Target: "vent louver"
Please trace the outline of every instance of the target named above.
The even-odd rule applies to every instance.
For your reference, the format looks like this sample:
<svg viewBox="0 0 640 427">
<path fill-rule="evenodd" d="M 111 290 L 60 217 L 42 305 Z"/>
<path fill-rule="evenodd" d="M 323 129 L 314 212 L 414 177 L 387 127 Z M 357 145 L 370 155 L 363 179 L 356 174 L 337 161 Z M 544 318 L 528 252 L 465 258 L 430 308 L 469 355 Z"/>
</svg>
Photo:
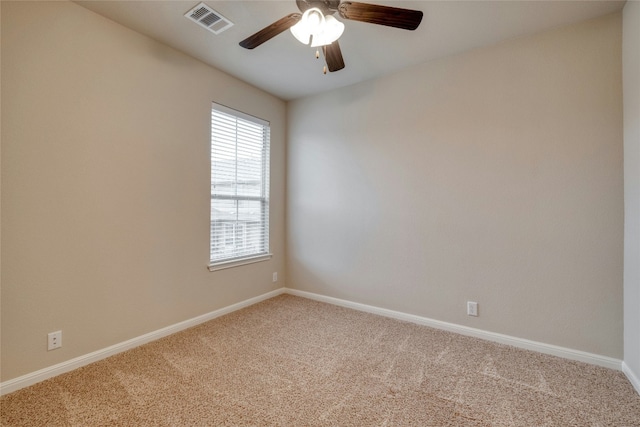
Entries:
<svg viewBox="0 0 640 427">
<path fill-rule="evenodd" d="M 233 23 L 204 3 L 200 3 L 186 13 L 184 16 L 206 29 L 217 35 L 234 25 Z"/>
</svg>

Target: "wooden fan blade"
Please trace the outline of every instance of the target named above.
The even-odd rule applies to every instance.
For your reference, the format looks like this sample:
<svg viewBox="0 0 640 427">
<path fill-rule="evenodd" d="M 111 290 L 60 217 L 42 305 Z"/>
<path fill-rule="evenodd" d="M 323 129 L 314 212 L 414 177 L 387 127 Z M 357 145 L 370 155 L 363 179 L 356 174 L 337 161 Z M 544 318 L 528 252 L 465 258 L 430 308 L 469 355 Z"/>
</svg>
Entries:
<svg viewBox="0 0 640 427">
<path fill-rule="evenodd" d="M 323 46 L 323 51 L 327 65 L 329 71 L 332 72 L 340 70 L 344 68 L 345 66 L 340 47 L 337 40 L 329 45 Z"/>
<path fill-rule="evenodd" d="M 421 22 L 423 15 L 422 11 L 406 9 L 377 5 L 355 2 L 347 2 L 340 3 L 339 12 L 342 17 L 346 19 L 394 27 L 409 30 L 415 30 Z"/>
<path fill-rule="evenodd" d="M 299 13 L 293 13 L 284 17 L 247 38 L 239 43 L 241 47 L 248 49 L 253 49 L 288 29 L 300 21 L 302 15 Z"/>
</svg>

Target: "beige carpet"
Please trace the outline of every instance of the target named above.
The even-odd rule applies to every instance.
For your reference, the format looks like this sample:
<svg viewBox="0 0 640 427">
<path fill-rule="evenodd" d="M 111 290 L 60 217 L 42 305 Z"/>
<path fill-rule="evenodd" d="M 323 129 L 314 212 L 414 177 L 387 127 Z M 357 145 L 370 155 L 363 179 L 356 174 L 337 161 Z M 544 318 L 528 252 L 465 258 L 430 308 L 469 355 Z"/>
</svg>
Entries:
<svg viewBox="0 0 640 427">
<path fill-rule="evenodd" d="M 168 337 L 8 395 L 0 399 L 2 426 L 92 426 L 111 425 L 134 426 L 463 426 L 640 426 L 640 398 L 621 372 L 531 352 L 296 297 L 283 295 Z"/>
</svg>

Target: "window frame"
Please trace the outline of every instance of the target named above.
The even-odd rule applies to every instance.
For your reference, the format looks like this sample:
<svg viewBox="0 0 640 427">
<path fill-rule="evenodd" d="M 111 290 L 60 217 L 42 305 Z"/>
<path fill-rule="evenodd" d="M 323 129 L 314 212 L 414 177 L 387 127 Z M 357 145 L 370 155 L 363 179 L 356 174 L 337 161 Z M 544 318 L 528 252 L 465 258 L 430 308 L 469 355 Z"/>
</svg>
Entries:
<svg viewBox="0 0 640 427">
<path fill-rule="evenodd" d="M 209 260 L 208 267 L 209 271 L 215 271 L 267 260 L 271 259 L 272 255 L 270 248 L 270 143 L 270 122 L 212 101 L 211 110 L 210 151 L 210 209 Z M 238 177 L 239 159 L 237 155 L 238 137 L 236 132 L 235 141 L 236 152 L 233 161 L 235 169 L 235 180 L 232 185 L 235 190 L 235 194 L 216 194 L 214 190 L 214 116 L 216 112 L 233 118 L 237 124 L 241 121 L 262 127 L 262 133 L 261 166 L 260 195 L 238 195 Z M 222 227 L 217 228 L 223 232 L 214 233 L 214 200 L 225 201 L 234 201 L 236 205 L 236 212 L 240 211 L 239 202 L 260 202 L 259 226 L 258 251 L 240 255 L 234 255 L 227 257 L 214 257 L 214 241 L 218 242 L 223 241 L 225 246 L 228 238 L 226 230 L 231 226 L 234 252 L 238 251 L 237 239 L 238 230 L 242 230 L 245 241 L 249 226 L 249 222 L 242 222 L 237 214 L 236 220 L 221 221 Z"/>
</svg>

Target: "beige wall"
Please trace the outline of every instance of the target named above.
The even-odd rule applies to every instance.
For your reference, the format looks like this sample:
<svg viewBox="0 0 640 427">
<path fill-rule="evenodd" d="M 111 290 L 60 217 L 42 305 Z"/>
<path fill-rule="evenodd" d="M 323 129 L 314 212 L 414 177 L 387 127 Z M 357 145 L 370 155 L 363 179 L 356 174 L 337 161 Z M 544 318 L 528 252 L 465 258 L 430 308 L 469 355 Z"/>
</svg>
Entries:
<svg viewBox="0 0 640 427">
<path fill-rule="evenodd" d="M 622 303 L 623 221 L 621 35 L 621 15 L 614 15 L 420 65 L 393 75 L 290 103 L 288 112 L 287 247 L 287 282 L 289 287 L 611 357 L 623 358 Z M 478 301 L 480 317 L 466 316 L 466 300 Z"/>
<path fill-rule="evenodd" d="M 74 4 L 66 2 L 2 2 L 2 354 L 2 382 L 273 290 L 284 285 L 284 273 L 277 285 L 271 282 L 272 271 L 284 272 L 284 179 L 286 103 Z M 213 100 L 272 122 L 271 241 L 273 260 L 212 273 L 207 270 L 209 243 L 209 151 L 210 107 Z M 63 330 L 63 348 L 46 352 L 47 332 Z"/>
<path fill-rule="evenodd" d="M 635 377 L 635 386 L 640 394 L 640 1 L 628 1 L 623 11 L 623 68 L 624 90 L 624 171 L 625 223 L 624 285 L 624 361 Z"/>
</svg>

